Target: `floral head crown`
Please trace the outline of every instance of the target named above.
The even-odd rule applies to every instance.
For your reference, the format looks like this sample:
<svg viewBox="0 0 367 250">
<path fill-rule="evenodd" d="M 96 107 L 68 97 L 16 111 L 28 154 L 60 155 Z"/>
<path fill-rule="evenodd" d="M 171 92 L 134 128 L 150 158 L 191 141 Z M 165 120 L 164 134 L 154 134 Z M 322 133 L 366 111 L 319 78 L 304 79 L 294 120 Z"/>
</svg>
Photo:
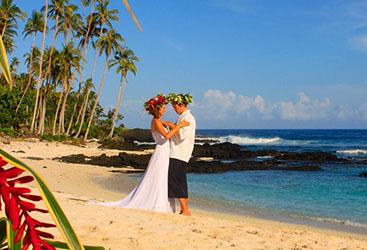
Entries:
<svg viewBox="0 0 367 250">
<path fill-rule="evenodd" d="M 144 103 L 144 106 L 145 110 L 149 112 L 153 110 L 154 107 L 159 106 L 157 107 L 162 107 L 164 105 L 168 103 L 168 98 L 162 94 L 158 94 L 158 95 L 150 99 Z"/>
<path fill-rule="evenodd" d="M 183 104 L 187 105 L 193 102 L 193 99 L 189 92 L 184 95 L 182 94 L 178 94 L 170 93 L 167 98 L 170 103 L 175 103 L 180 105 Z"/>
</svg>

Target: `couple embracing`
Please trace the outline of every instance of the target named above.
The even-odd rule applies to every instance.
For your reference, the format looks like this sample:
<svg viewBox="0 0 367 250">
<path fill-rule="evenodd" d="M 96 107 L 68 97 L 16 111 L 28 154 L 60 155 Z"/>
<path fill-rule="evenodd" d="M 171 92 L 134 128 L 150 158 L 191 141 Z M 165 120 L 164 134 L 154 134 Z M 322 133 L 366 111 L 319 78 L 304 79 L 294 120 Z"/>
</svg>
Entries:
<svg viewBox="0 0 367 250">
<path fill-rule="evenodd" d="M 190 212 L 188 208 L 188 192 L 186 176 L 186 168 L 194 147 L 196 123 L 194 118 L 186 106 L 193 101 L 190 94 L 171 94 L 167 96 L 159 95 L 145 102 L 144 107 L 153 117 L 151 123 L 151 130 L 153 138 L 156 143 L 156 148 L 150 159 L 144 175 L 138 185 L 122 200 L 114 202 L 99 204 L 101 205 L 150 210 L 160 212 L 175 213 L 175 197 L 179 200 L 181 207 L 180 214 L 191 216 Z M 179 116 L 175 124 L 171 122 L 161 120 L 164 114 L 168 103 L 171 103 L 174 110 Z"/>
</svg>

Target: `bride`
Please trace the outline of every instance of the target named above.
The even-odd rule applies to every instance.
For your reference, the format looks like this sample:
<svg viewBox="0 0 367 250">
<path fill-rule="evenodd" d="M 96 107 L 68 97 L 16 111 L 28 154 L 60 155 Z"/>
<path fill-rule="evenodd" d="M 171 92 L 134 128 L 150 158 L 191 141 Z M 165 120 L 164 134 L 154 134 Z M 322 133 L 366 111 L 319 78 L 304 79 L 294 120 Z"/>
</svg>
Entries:
<svg viewBox="0 0 367 250">
<path fill-rule="evenodd" d="M 188 126 L 190 122 L 184 121 L 178 124 L 175 128 L 168 132 L 166 128 L 163 125 L 161 118 L 164 114 L 166 109 L 166 105 L 168 102 L 166 97 L 162 95 L 158 95 L 144 103 L 144 107 L 153 117 L 151 123 L 151 128 L 152 136 L 156 144 L 155 150 L 151 157 L 145 172 L 139 183 L 124 199 L 118 201 L 106 203 L 93 203 L 96 204 L 106 206 L 114 206 L 122 208 L 129 208 L 151 210 L 159 212 L 174 213 L 175 211 L 175 206 L 174 199 L 168 199 L 168 172 L 170 148 L 168 139 L 171 137 L 182 127 Z"/>
</svg>

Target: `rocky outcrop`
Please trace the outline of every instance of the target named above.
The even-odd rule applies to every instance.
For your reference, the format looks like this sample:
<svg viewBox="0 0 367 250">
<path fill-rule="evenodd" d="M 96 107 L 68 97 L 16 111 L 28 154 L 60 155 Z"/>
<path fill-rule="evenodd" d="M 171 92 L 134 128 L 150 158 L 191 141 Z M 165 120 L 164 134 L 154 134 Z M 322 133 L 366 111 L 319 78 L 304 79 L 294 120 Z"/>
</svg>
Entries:
<svg viewBox="0 0 367 250">
<path fill-rule="evenodd" d="M 188 172 L 197 173 L 218 173 L 232 171 L 248 171 L 267 170 L 290 171 L 322 171 L 323 169 L 316 165 L 339 164 L 349 164 L 356 163 L 343 158 L 339 158 L 335 155 L 331 153 L 321 152 L 286 152 L 274 150 L 246 150 L 246 147 L 226 142 L 224 143 L 195 145 L 193 156 L 189 163 Z M 144 170 L 149 162 L 151 155 L 139 155 L 133 154 L 121 153 L 116 156 L 108 156 L 104 154 L 93 157 L 87 157 L 83 155 L 74 155 L 57 158 L 58 160 L 73 163 L 79 163 L 97 165 L 111 167 L 130 167 L 135 170 Z M 143 142 L 153 142 L 150 130 L 146 129 L 133 129 L 124 131 L 122 137 L 101 141 L 102 147 L 111 149 L 130 150 L 139 150 L 152 149 L 156 145 L 141 145 L 136 141 Z M 213 159 L 208 161 L 203 161 L 202 158 Z"/>
<path fill-rule="evenodd" d="M 268 170 L 291 171 L 323 171 L 320 167 L 305 164 L 293 166 L 292 165 L 284 166 L 284 162 L 276 160 L 258 161 L 252 161 L 242 160 L 226 163 L 218 160 L 210 161 L 202 161 L 192 158 L 188 165 L 188 172 L 197 173 L 219 173 L 231 171 L 245 171 Z M 88 157 L 84 155 L 73 155 L 56 158 L 53 160 L 58 160 L 63 162 L 104 166 L 109 167 L 129 167 L 141 170 L 145 169 L 151 156 L 150 154 L 144 155 L 140 155 L 121 153 L 116 156 L 108 156 L 104 154 L 94 157 Z"/>
</svg>

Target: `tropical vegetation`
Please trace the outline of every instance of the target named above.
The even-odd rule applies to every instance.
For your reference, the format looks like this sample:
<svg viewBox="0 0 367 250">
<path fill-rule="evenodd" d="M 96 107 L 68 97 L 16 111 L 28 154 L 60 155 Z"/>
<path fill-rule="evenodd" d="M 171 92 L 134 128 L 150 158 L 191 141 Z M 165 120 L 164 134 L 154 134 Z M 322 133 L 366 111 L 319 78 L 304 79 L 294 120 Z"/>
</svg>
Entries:
<svg viewBox="0 0 367 250">
<path fill-rule="evenodd" d="M 12 133 L 18 132 L 42 134 L 49 133 L 61 135 L 66 135 L 74 133 L 72 127 L 76 129 L 79 121 L 79 129 L 75 136 L 79 135 L 85 119 L 78 119 L 82 115 L 89 114 L 90 118 L 84 138 L 88 137 L 88 132 L 92 124 L 96 125 L 95 112 L 97 118 L 102 116 L 102 108 L 98 105 L 98 101 L 106 73 L 107 65 L 113 66 L 123 59 L 118 60 L 125 51 L 129 51 L 132 66 L 126 66 L 124 70 L 136 73 L 136 66 L 132 63 L 138 59 L 125 47 L 120 44 L 125 41 L 113 28 L 109 19 L 117 21 L 117 10 L 108 11 L 109 1 L 105 0 L 92 1 L 91 13 L 87 18 L 89 27 L 83 27 L 82 16 L 77 12 L 78 6 L 70 4 L 68 0 L 52 0 L 51 5 L 45 0 L 45 6 L 41 8 L 40 12 L 34 11 L 27 21 L 23 31 L 24 39 L 31 36 L 33 41 L 29 53 L 25 53 L 24 57 L 28 72 L 18 74 L 19 58 L 13 57 L 9 66 L 7 54 L 12 55 L 15 49 L 14 37 L 18 35 L 18 20 L 25 20 L 26 16 L 12 0 L 2 0 L 0 7 L 0 66 L 1 70 L 0 81 L 0 127 L 3 132 Z M 0 211 L 5 210 L 5 217 L 0 217 L 0 249 L 20 250 L 27 249 L 85 249 L 96 250 L 105 248 L 83 246 L 68 221 L 53 195 L 42 178 L 30 167 L 0 149 Z M 82 83 L 82 73 L 84 69 L 88 44 L 97 33 L 99 29 L 99 38 L 92 43 L 95 47 L 95 53 L 99 52 L 100 57 L 104 53 L 106 57 L 103 77 L 97 96 L 91 90 L 93 86 L 93 76 Z M 50 213 L 55 225 L 39 221 L 34 218 L 32 212 Z M 43 229 L 56 226 L 66 242 L 50 241 L 54 236 Z M 117 111 L 111 110 L 105 116 L 110 122 L 101 122 L 111 126 L 122 117 L 118 112 L 118 104 Z M 21 185 L 34 181 L 38 188 L 40 195 L 32 195 L 30 189 Z M 45 48 L 45 37 L 49 30 L 54 30 L 52 46 Z M 65 42 L 60 49 L 55 47 L 55 39 L 60 33 L 64 35 Z M 35 44 L 37 33 L 42 33 L 41 51 Z M 79 77 L 79 91 L 73 91 L 75 78 L 78 73 Z M 45 204 L 47 209 L 37 208 L 35 203 L 42 200 Z M 55 26 L 49 29 L 46 22 L 50 18 L 54 20 Z M 76 123 L 72 122 L 78 106 L 80 111 Z M 132 17 L 140 28 L 126 1 L 123 0 Z M 91 2 L 87 0 L 82 0 L 81 4 L 86 8 Z M 121 83 L 117 103 L 121 102 Z M 115 53 L 115 61 L 107 61 Z M 79 40 L 79 45 L 83 44 L 82 49 L 74 42 Z M 69 122 L 68 130 L 65 130 L 65 123 Z M 104 23 L 108 24 L 108 29 L 103 28 Z M 92 11 L 97 3 L 97 12 Z M 126 72 L 121 79 L 126 79 Z"/>
<path fill-rule="evenodd" d="M 84 140 L 93 137 L 112 137 L 124 127 L 122 123 L 116 128 L 118 122 L 123 116 L 119 113 L 119 109 L 126 85 L 129 72 L 135 75 L 137 71 L 136 63 L 138 60 L 133 51 L 126 46 L 125 41 L 115 28 L 119 20 L 118 16 L 119 10 L 111 8 L 110 0 L 81 0 L 80 2 L 67 0 L 45 0 L 46 5 L 34 10 L 27 16 L 26 12 L 20 9 L 14 0 L 3 0 L 0 6 L 0 30 L 4 48 L 3 54 L 7 54 L 10 60 L 10 77 L 2 70 L 0 81 L 0 132 L 15 135 L 32 134 L 30 135 L 77 138 Z M 108 71 L 114 69 L 120 76 L 120 82 L 113 83 L 108 80 L 107 84 L 113 84 L 116 88 L 116 108 L 105 112 L 99 102 Z M 29 50 L 23 55 L 18 55 L 15 40 L 19 35 L 29 46 Z M 95 75 L 96 66 L 100 60 L 104 62 L 102 80 L 97 82 Z M 93 63 L 87 61 L 87 52 L 94 55 Z M 27 72 L 19 72 L 18 67 L 23 62 Z M 9 63 L 1 59 L 0 65 Z M 126 8 L 131 11 L 125 0 Z M 8 80 L 12 83 L 9 89 Z"/>
</svg>

